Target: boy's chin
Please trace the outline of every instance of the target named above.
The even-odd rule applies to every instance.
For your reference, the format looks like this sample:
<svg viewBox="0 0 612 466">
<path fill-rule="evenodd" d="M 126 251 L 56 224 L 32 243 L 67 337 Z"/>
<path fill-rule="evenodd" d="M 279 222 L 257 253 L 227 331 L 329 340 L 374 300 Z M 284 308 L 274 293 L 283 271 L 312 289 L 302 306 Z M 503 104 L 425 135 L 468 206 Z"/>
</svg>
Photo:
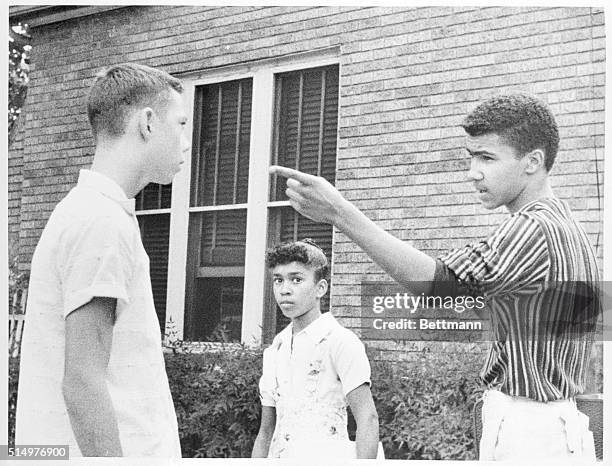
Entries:
<svg viewBox="0 0 612 466">
<path fill-rule="evenodd" d="M 489 210 L 494 210 L 500 207 L 502 204 L 497 202 L 491 201 L 481 201 L 481 205 L 484 209 Z"/>
</svg>

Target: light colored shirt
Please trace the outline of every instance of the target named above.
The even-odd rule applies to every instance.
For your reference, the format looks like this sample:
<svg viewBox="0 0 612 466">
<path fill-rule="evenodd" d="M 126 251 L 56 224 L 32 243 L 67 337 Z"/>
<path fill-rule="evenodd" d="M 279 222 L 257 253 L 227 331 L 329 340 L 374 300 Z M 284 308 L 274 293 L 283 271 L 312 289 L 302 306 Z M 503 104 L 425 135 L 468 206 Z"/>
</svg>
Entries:
<svg viewBox="0 0 612 466">
<path fill-rule="evenodd" d="M 16 444 L 70 445 L 70 457 L 81 455 L 72 431 L 62 394 L 62 381 L 64 372 L 65 320 L 69 314 L 95 297 L 117 298 L 116 316 L 106 382 L 116 415 L 123 454 L 129 456 L 181 457 L 176 416 L 170 392 L 162 351 L 160 329 L 153 302 L 148 257 L 143 247 L 136 217 L 134 199 L 129 199 L 115 182 L 96 172 L 82 170 L 76 187 L 58 204 L 47 223 L 33 256 L 22 348 L 16 424 Z"/>
<path fill-rule="evenodd" d="M 433 293 L 439 295 L 440 281 L 456 280 L 467 294 L 483 294 L 487 299 L 493 333 L 493 341 L 480 377 L 489 388 L 495 388 L 508 395 L 524 397 L 539 401 L 567 400 L 584 391 L 587 371 L 596 322 L 600 312 L 598 284 L 599 275 L 593 250 L 584 231 L 575 219 L 566 203 L 555 197 L 530 202 L 513 214 L 487 239 L 479 243 L 451 251 L 439 259 Z M 450 270 L 453 274 L 443 271 L 441 267 Z"/>
<path fill-rule="evenodd" d="M 276 407 L 276 425 L 268 457 L 290 457 L 297 450 L 291 446 L 309 444 L 324 444 L 328 440 L 338 440 L 338 450 L 345 449 L 348 441 L 347 424 L 347 394 L 364 383 L 370 384 L 370 367 L 364 346 L 354 333 L 340 325 L 330 313 L 325 313 L 297 334 L 292 335 L 292 323 L 276 336 L 271 346 L 263 352 L 263 372 L 260 382 L 260 394 L 262 406 Z"/>
</svg>

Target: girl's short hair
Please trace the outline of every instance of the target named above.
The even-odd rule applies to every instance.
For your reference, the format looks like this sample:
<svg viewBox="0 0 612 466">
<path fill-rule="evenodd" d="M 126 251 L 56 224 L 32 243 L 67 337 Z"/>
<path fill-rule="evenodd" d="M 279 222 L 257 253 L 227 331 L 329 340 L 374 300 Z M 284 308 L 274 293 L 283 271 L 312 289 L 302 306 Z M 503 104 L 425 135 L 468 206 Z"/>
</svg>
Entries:
<svg viewBox="0 0 612 466">
<path fill-rule="evenodd" d="M 323 250 L 310 238 L 306 238 L 293 242 L 288 242 L 278 245 L 267 251 L 266 258 L 266 262 L 269 269 L 294 262 L 302 263 L 309 266 L 314 269 L 315 275 L 315 279 L 317 282 L 322 279 L 329 279 L 329 262 Z"/>
</svg>

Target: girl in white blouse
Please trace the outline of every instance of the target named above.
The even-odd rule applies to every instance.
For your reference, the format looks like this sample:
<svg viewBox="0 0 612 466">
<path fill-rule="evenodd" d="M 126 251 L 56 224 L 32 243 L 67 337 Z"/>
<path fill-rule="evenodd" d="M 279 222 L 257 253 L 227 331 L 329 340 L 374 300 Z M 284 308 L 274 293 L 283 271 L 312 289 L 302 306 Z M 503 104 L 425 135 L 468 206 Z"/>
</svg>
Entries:
<svg viewBox="0 0 612 466">
<path fill-rule="evenodd" d="M 274 295 L 281 310 L 292 322 L 275 337 L 271 346 L 264 351 L 263 372 L 260 382 L 260 395 L 262 406 L 261 424 L 251 457 L 302 458 L 375 458 L 383 453 L 378 441 L 378 418 L 370 390 L 370 366 L 363 345 L 354 333 L 340 325 L 330 313 L 321 314 L 320 301 L 328 289 L 327 276 L 329 272 L 328 262 L 324 252 L 309 239 L 280 245 L 268 252 L 267 262 L 273 276 Z M 350 406 L 357 425 L 355 442 L 349 441 L 347 430 L 347 406 Z"/>
</svg>

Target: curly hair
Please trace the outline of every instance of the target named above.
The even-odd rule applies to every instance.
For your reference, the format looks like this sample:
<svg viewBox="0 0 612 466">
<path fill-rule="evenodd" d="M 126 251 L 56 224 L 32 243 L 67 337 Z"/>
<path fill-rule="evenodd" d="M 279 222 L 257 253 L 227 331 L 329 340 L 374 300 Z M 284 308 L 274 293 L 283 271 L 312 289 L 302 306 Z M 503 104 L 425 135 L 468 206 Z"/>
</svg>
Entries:
<svg viewBox="0 0 612 466">
<path fill-rule="evenodd" d="M 148 106 L 159 108 L 165 106 L 170 96 L 170 91 L 183 92 L 183 87 L 180 80 L 170 75 L 164 71 L 135 63 L 123 63 L 108 67 L 97 73 L 96 78 L 89 92 L 87 106 L 88 116 L 94 138 L 102 133 L 115 137 L 121 136 L 124 132 L 126 123 L 131 111 Z"/>
<path fill-rule="evenodd" d="M 557 124 L 551 111 L 543 102 L 531 96 L 519 93 L 494 97 L 479 104 L 471 113 L 466 116 L 461 125 L 468 134 L 474 137 L 490 133 L 494 133 L 498 135 L 508 144 L 516 149 L 521 156 L 526 154 L 536 149 L 542 149 L 545 154 L 545 167 L 548 172 L 552 167 L 559 147 L 559 136 Z"/>
<path fill-rule="evenodd" d="M 266 262 L 269 269 L 294 262 L 298 262 L 309 266 L 314 269 L 315 281 L 317 282 L 323 279 L 329 279 L 329 275 L 330 269 L 328 260 L 323 250 L 310 238 L 306 238 L 298 241 L 282 243 L 268 250 L 266 254 Z"/>
</svg>

